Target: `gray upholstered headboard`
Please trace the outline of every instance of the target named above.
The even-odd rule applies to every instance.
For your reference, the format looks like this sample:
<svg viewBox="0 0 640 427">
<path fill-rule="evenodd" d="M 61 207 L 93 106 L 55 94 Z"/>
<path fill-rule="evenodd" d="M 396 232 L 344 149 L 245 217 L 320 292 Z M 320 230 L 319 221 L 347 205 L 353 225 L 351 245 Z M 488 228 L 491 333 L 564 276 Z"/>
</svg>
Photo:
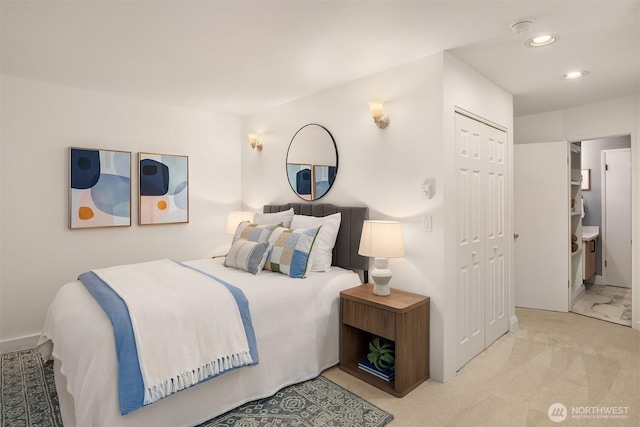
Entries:
<svg viewBox="0 0 640 427">
<path fill-rule="evenodd" d="M 263 209 L 263 213 L 271 213 L 283 211 L 293 208 L 295 214 L 321 217 L 341 212 L 341 223 L 334 248 L 332 265 L 348 269 L 362 270 L 367 271 L 369 267 L 369 258 L 359 255 L 358 252 L 363 222 L 368 219 L 369 212 L 368 207 L 345 207 L 328 204 L 315 203 L 311 204 L 305 203 L 291 203 L 282 205 L 265 205 Z"/>
</svg>

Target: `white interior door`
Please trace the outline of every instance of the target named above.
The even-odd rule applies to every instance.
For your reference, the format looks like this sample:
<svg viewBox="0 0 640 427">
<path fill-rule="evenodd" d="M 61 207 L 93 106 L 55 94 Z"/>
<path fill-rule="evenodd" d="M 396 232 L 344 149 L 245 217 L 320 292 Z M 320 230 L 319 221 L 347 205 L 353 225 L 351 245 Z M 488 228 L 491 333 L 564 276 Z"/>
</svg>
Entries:
<svg viewBox="0 0 640 427">
<path fill-rule="evenodd" d="M 569 229 L 569 179 L 568 146 L 566 142 L 514 144 L 514 208 L 515 220 L 514 229 L 518 236 L 514 245 L 515 304 L 519 307 L 531 308 L 565 312 L 569 312 L 569 253 L 568 249 Z"/>
<path fill-rule="evenodd" d="M 486 240 L 485 254 L 486 270 L 486 278 L 485 317 L 486 325 L 485 348 L 502 335 L 508 331 L 508 298 L 507 227 L 506 219 L 507 205 L 507 133 L 485 125 L 486 137 L 485 141 L 487 150 L 486 173 L 487 184 L 484 198 L 485 202 L 485 221 L 484 233 Z"/>
<path fill-rule="evenodd" d="M 458 335 L 457 368 L 461 367 L 508 330 L 507 289 L 508 265 L 506 251 L 507 164 L 507 133 L 460 114 L 456 114 L 456 130 L 457 176 L 456 189 L 458 201 L 457 216 L 458 241 L 457 260 L 457 331 Z"/>
<path fill-rule="evenodd" d="M 484 213 L 482 206 L 483 199 L 480 193 L 482 189 L 481 176 L 483 157 L 481 150 L 481 136 L 476 122 L 457 113 L 456 117 L 457 187 L 458 206 L 457 211 L 458 246 L 457 253 L 457 327 L 458 336 L 457 367 L 459 368 L 484 349 L 485 326 L 484 315 L 484 267 L 483 263 L 485 242 L 482 230 Z"/>
<path fill-rule="evenodd" d="M 603 273 L 605 284 L 631 288 L 631 150 L 627 149 L 606 150 L 602 151 L 602 166 L 603 181 L 602 190 L 603 244 L 604 253 L 603 260 Z"/>
</svg>

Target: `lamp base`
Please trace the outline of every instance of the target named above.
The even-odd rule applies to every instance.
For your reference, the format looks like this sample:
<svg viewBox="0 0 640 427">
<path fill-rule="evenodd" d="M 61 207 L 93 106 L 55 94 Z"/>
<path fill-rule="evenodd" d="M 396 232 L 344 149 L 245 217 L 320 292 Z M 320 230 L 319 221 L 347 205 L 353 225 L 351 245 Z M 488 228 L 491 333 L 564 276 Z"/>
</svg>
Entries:
<svg viewBox="0 0 640 427">
<path fill-rule="evenodd" d="M 386 296 L 390 295 L 390 290 L 389 283 L 392 277 L 391 270 L 388 268 L 389 262 L 388 258 L 382 258 L 376 257 L 374 267 L 370 274 L 371 278 L 373 279 L 374 285 L 373 294 L 380 296 Z"/>
</svg>

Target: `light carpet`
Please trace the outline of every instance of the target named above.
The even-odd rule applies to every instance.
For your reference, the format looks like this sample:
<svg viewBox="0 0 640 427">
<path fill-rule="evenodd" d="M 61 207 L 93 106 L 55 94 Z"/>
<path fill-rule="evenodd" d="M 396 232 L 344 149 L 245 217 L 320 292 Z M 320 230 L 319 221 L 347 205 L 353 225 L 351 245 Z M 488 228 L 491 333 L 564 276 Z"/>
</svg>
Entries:
<svg viewBox="0 0 640 427">
<path fill-rule="evenodd" d="M 572 313 L 562 313 L 516 308 L 520 329 L 505 334 L 462 368 L 454 377 L 445 383 L 429 380 L 401 399 L 395 398 L 335 368 L 325 372 L 325 376 L 381 408 L 394 413 L 394 419 L 388 427 L 473 427 L 568 426 L 607 427 L 640 426 L 640 331 Z M 564 404 L 566 420 L 556 423 L 550 419 L 548 412 L 554 403 Z"/>
</svg>

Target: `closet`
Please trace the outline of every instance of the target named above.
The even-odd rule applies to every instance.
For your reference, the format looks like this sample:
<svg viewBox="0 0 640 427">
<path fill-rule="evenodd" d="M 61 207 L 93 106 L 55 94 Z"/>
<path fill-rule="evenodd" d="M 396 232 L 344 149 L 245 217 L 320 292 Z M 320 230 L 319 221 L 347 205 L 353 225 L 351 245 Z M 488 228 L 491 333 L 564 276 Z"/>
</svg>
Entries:
<svg viewBox="0 0 640 427">
<path fill-rule="evenodd" d="M 507 233 L 507 216 L 508 172 L 507 133 L 496 126 L 456 112 L 455 117 L 456 137 L 456 202 L 457 240 L 456 259 L 457 331 L 458 337 L 457 368 L 461 367 L 508 330 L 508 273 L 509 269 Z"/>
</svg>

